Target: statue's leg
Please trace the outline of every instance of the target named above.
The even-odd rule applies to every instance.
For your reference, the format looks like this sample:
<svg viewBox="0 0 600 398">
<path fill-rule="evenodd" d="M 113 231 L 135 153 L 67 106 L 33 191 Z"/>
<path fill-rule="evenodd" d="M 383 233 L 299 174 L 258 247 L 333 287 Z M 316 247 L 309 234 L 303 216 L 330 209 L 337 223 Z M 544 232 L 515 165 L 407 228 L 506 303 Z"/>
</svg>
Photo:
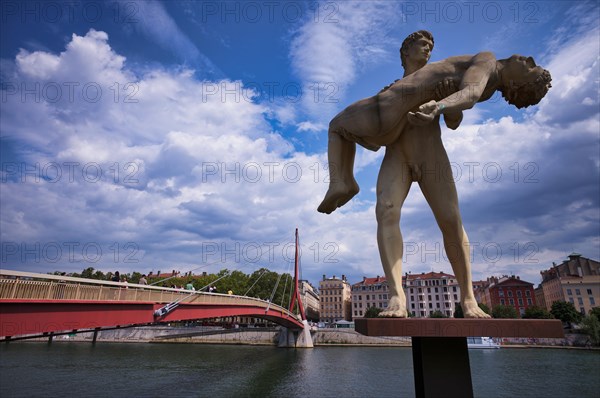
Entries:
<svg viewBox="0 0 600 398">
<path fill-rule="evenodd" d="M 412 182 L 408 166 L 399 148 L 399 143 L 388 147 L 380 169 L 377 185 L 377 202 L 376 206 L 377 226 L 377 239 L 381 260 L 388 284 L 390 296 L 388 306 L 380 315 L 387 317 L 407 317 L 406 299 L 402 285 L 402 269 L 403 241 L 400 229 L 400 220 L 401 208 L 407 196 Z"/>
<path fill-rule="evenodd" d="M 346 139 L 330 129 L 329 134 L 328 149 L 329 187 L 324 199 L 317 209 L 320 212 L 329 214 L 346 203 L 359 192 L 359 187 L 353 175 L 353 168 L 356 149 L 356 144 Z"/>
<path fill-rule="evenodd" d="M 490 318 L 487 314 L 478 307 L 473 291 L 470 258 L 470 246 L 467 234 L 464 229 L 459 209 L 457 193 L 451 170 L 449 161 L 440 141 L 441 150 L 432 149 L 431 154 L 436 156 L 429 157 L 422 167 L 422 177 L 419 183 L 426 199 L 431 208 L 442 233 L 445 250 L 461 290 L 461 304 L 465 318 Z"/>
</svg>

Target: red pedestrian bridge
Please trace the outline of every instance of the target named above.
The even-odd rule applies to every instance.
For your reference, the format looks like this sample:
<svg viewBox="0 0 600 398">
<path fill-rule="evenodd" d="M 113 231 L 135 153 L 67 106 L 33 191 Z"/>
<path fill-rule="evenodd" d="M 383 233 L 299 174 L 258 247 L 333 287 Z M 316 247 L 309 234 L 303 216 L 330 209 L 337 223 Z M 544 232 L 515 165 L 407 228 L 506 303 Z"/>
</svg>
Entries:
<svg viewBox="0 0 600 398">
<path fill-rule="evenodd" d="M 0 269 L 0 341 L 82 332 L 95 332 L 95 336 L 99 330 L 182 321 L 239 316 L 248 316 L 268 320 L 296 332 L 304 330 L 306 322 L 289 310 L 266 301 L 251 297 L 193 291 L 144 285 L 6 270 Z"/>
</svg>

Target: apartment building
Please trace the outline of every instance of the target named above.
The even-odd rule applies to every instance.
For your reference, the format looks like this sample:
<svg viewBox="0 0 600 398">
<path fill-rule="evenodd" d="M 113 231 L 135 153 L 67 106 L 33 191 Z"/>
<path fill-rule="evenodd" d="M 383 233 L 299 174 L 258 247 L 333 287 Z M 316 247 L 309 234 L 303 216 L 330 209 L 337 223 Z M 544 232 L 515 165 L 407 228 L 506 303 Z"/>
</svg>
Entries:
<svg viewBox="0 0 600 398">
<path fill-rule="evenodd" d="M 378 276 L 374 278 L 363 277 L 362 281 L 352 285 L 351 289 L 352 295 L 352 318 L 359 318 L 364 316 L 368 308 L 373 307 L 379 308 L 383 310 L 387 308 L 389 297 L 389 287 L 385 277 Z"/>
<path fill-rule="evenodd" d="M 323 279 L 319 282 L 320 304 L 320 322 L 333 323 L 342 320 L 351 321 L 351 287 L 344 274 L 341 279 L 336 277 L 335 274 L 332 278 L 328 278 L 323 274 Z"/>
<path fill-rule="evenodd" d="M 407 297 L 407 304 L 408 310 L 413 317 L 430 317 L 435 311 L 439 311 L 447 317 L 452 317 L 456 308 L 456 304 L 460 302 L 460 289 L 455 276 L 441 272 L 428 272 L 430 273 L 412 274 L 407 274 L 404 279 L 404 290 Z"/>
<path fill-rule="evenodd" d="M 515 308 L 520 317 L 523 315 L 528 307 L 536 305 L 535 289 L 533 283 L 528 282 L 521 280 L 519 276 L 505 276 L 499 277 L 491 277 L 487 279 L 487 283 L 483 288 L 483 294 L 480 294 L 481 302 L 487 306 L 492 310 L 496 305 L 502 305 L 511 306 Z"/>
<path fill-rule="evenodd" d="M 320 303 L 319 295 L 315 288 L 306 280 L 299 280 L 299 289 L 300 295 L 305 311 L 306 316 L 309 321 L 319 321 L 319 317 Z"/>
<path fill-rule="evenodd" d="M 565 261 L 558 265 L 554 263 L 551 268 L 540 272 L 542 276 L 542 281 L 538 289 L 538 295 L 543 296 L 543 303 L 546 309 L 550 310 L 554 301 L 565 301 L 570 302 L 583 314 L 587 314 L 592 308 L 600 306 L 600 262 L 586 258 L 577 253 L 571 253 Z"/>
</svg>

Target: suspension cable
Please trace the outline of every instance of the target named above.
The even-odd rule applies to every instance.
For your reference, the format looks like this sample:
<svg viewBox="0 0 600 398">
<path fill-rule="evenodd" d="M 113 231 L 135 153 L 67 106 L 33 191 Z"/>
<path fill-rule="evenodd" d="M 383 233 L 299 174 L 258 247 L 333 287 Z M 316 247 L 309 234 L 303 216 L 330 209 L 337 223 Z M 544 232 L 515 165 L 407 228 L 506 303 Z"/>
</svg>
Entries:
<svg viewBox="0 0 600 398">
<path fill-rule="evenodd" d="M 198 293 L 197 291 L 193 291 L 189 294 L 184 296 L 179 299 L 169 303 L 154 312 L 155 317 L 159 317 L 163 316 L 167 314 L 176 308 L 184 300 Z M 227 276 L 231 272 L 227 271 L 225 275 L 210 283 L 214 283 L 223 278 Z M 205 287 L 199 290 L 203 290 L 206 286 Z"/>
<path fill-rule="evenodd" d="M 256 284 L 264 275 L 268 269 L 267 268 L 263 268 L 263 270 L 259 277 L 256 280 L 249 289 L 245 292 L 244 296 L 247 296 L 248 294 Z"/>
<path fill-rule="evenodd" d="M 285 294 L 287 290 L 287 286 L 289 279 L 287 272 L 286 275 L 286 281 L 284 286 L 284 290 L 282 295 L 281 306 L 282 307 L 287 308 L 285 307 L 284 306 Z M 290 295 L 291 293 L 291 288 L 290 290 Z"/>
<path fill-rule="evenodd" d="M 274 288 L 272 292 L 271 296 L 269 300 L 269 303 L 265 311 L 266 313 L 270 308 L 270 306 L 272 302 L 276 291 L 280 280 L 282 276 L 282 274 L 279 274 Z"/>
</svg>

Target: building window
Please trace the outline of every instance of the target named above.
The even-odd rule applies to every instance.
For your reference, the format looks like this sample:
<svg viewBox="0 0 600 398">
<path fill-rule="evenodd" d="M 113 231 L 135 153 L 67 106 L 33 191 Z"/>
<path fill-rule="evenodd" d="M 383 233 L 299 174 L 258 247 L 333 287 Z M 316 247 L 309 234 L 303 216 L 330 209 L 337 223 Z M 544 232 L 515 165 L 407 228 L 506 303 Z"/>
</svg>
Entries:
<svg viewBox="0 0 600 398">
<path fill-rule="evenodd" d="M 411 309 L 414 309 L 415 308 L 415 304 L 413 303 L 411 303 Z"/>
<path fill-rule="evenodd" d="M 504 297 L 504 292 L 503 290 L 499 290 L 498 295 L 499 293 L 499 297 Z"/>
<path fill-rule="evenodd" d="M 593 296 L 589 296 L 590 305 L 593 306 L 595 305 L 595 300 Z"/>
<path fill-rule="evenodd" d="M 454 289 L 451 291 L 456 292 L 457 292 L 457 287 L 455 286 L 454 285 L 452 289 Z"/>
<path fill-rule="evenodd" d="M 521 290 L 518 290 L 517 293 L 517 297 L 522 297 L 522 293 Z"/>
<path fill-rule="evenodd" d="M 452 295 L 454 296 L 454 301 L 458 301 L 458 297 L 457 294 Z"/>
<path fill-rule="evenodd" d="M 579 305 L 583 305 L 583 299 L 580 297 L 578 297 L 578 303 Z"/>
<path fill-rule="evenodd" d="M 567 293 L 568 295 L 572 295 L 572 290 L 571 289 L 567 289 Z"/>
<path fill-rule="evenodd" d="M 587 293 L 588 295 L 592 295 L 592 289 L 587 289 Z"/>
<path fill-rule="evenodd" d="M 527 305 L 531 306 L 532 304 L 532 300 L 531 298 L 527 298 Z"/>
<path fill-rule="evenodd" d="M 500 303 L 501 305 L 505 305 L 505 300 L 504 299 L 500 299 Z"/>
<path fill-rule="evenodd" d="M 580 294 L 580 289 L 575 289 L 576 295 L 580 295 L 581 293 Z"/>
<path fill-rule="evenodd" d="M 438 287 L 435 287 L 435 291 L 434 289 L 435 293 L 438 293 Z M 591 293 L 590 292 L 590 294 L 591 294 Z"/>
<path fill-rule="evenodd" d="M 572 304 L 574 304 L 574 299 L 573 298 L 569 298 L 569 302 Z"/>
<path fill-rule="evenodd" d="M 513 294 L 511 290 L 510 289 L 507 293 L 508 297 L 513 297 Z"/>
<path fill-rule="evenodd" d="M 518 303 L 521 307 L 523 304 L 523 299 L 522 298 L 518 298 Z"/>
</svg>

